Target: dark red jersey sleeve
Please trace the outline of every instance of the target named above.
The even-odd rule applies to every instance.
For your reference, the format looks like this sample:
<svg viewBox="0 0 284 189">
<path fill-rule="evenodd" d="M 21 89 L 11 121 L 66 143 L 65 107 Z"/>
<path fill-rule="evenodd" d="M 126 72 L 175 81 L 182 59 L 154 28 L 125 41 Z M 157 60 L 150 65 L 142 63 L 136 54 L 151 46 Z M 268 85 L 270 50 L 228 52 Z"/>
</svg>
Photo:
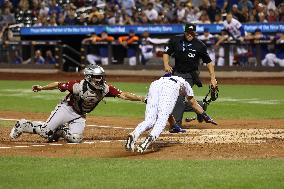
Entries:
<svg viewBox="0 0 284 189">
<path fill-rule="evenodd" d="M 119 96 L 122 92 L 122 91 L 118 89 L 111 85 L 109 85 L 109 91 L 106 95 L 106 97 L 115 97 Z"/>
<path fill-rule="evenodd" d="M 60 82 L 58 85 L 58 89 L 62 92 L 64 92 L 68 90 L 68 91 L 72 93 L 73 91 L 73 86 L 75 83 L 79 83 L 81 81 L 79 80 L 75 80 L 71 81 L 65 82 Z"/>
</svg>

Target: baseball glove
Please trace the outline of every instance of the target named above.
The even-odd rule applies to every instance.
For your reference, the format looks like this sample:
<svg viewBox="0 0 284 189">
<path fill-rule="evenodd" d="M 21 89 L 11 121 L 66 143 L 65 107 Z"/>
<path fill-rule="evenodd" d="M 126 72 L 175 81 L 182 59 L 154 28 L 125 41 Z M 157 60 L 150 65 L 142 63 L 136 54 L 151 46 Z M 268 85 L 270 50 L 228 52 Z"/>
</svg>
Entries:
<svg viewBox="0 0 284 189">
<path fill-rule="evenodd" d="M 218 86 L 215 87 L 215 88 L 211 85 L 209 85 L 209 92 L 208 92 L 203 100 L 204 103 L 208 105 L 213 101 L 216 101 L 217 100 L 219 91 Z M 207 101 L 207 99 L 210 94 L 210 97 Z"/>
</svg>

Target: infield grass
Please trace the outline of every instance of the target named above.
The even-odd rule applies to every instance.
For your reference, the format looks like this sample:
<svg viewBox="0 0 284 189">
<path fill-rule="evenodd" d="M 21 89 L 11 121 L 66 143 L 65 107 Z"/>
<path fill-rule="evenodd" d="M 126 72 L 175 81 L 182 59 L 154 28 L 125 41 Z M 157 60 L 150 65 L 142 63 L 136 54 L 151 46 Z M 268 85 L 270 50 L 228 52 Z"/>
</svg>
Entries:
<svg viewBox="0 0 284 189">
<path fill-rule="evenodd" d="M 0 157 L 0 189 L 36 189 L 73 188 L 88 189 L 109 188 L 113 189 L 120 188 L 162 188 L 168 189 L 183 188 L 187 189 L 191 188 L 218 189 L 280 189 L 284 188 L 284 160 L 161 160 L 141 160 L 117 159 L 73 158 L 43 158 L 21 157 Z M 220 85 L 219 99 L 210 105 L 208 113 L 217 119 L 227 119 L 231 118 L 238 119 L 284 119 L 284 86 Z M 55 91 L 46 91 L 34 94 L 31 90 L 32 84 L 47 84 L 47 81 L 0 81 L 0 111 L 33 112 L 44 112 L 48 116 L 55 106 L 66 94 Z M 145 105 L 138 102 L 129 102 L 112 98 L 106 98 L 106 105 L 103 101 L 91 115 L 108 116 L 126 116 L 144 118 Z M 150 83 L 113 83 L 122 90 L 132 92 L 145 96 Z M 200 89 L 194 88 L 196 97 L 201 100 L 207 92 L 207 86 Z M 9 126 L 9 121 L 1 121 L 1 126 Z"/>
<path fill-rule="evenodd" d="M 271 119 L 284 118 L 284 86 L 252 85 L 220 85 L 219 99 L 211 104 L 208 109 L 208 113 L 217 119 L 225 119 L 229 118 L 238 119 Z M 52 91 L 44 91 L 37 93 L 33 93 L 30 87 L 34 84 L 40 84 L 44 85 L 50 82 L 46 81 L 0 81 L 0 111 L 34 112 L 45 112 L 48 116 L 55 106 L 67 93 L 62 93 L 56 90 Z M 125 101 L 117 98 L 105 98 L 105 103 L 101 102 L 91 115 L 108 116 L 123 116 L 144 118 L 145 103 Z M 112 83 L 121 90 L 135 93 L 139 95 L 146 95 L 150 83 Z M 200 100 L 203 99 L 208 90 L 207 86 L 200 88 L 194 87 L 195 97 Z"/>
<path fill-rule="evenodd" d="M 276 189 L 280 189 L 284 188 L 284 163 L 280 160 L 205 160 L 198 161 L 192 160 L 137 160 L 115 159 L 89 159 L 67 158 L 38 158 L 16 157 L 0 157 L 0 175 L 1 181 L 0 188 L 11 189 L 9 188 L 32 189 L 52 189 L 57 188 L 64 189 L 81 188 L 79 189 L 102 188 L 118 189 L 133 188 L 161 188 L 165 189 L 183 188 L 187 189 L 191 188 L 230 189 L 266 189 L 271 188 Z"/>
</svg>

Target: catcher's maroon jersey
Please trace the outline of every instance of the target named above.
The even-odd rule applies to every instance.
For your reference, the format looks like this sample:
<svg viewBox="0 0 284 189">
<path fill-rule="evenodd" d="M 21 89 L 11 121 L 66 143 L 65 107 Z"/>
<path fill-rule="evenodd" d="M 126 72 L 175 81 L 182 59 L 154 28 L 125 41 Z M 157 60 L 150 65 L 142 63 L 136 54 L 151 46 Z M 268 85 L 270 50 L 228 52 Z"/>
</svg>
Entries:
<svg viewBox="0 0 284 189">
<path fill-rule="evenodd" d="M 91 112 L 104 97 L 116 97 L 120 95 L 121 91 L 117 89 L 113 86 L 105 83 L 103 89 L 96 89 L 89 84 L 86 80 L 74 80 L 76 81 L 71 81 L 64 83 L 59 83 L 58 86 L 59 90 L 63 92 L 68 90 L 70 93 L 65 97 L 65 101 L 67 101 L 69 106 L 72 106 L 75 111 L 79 114 L 82 115 Z"/>
</svg>

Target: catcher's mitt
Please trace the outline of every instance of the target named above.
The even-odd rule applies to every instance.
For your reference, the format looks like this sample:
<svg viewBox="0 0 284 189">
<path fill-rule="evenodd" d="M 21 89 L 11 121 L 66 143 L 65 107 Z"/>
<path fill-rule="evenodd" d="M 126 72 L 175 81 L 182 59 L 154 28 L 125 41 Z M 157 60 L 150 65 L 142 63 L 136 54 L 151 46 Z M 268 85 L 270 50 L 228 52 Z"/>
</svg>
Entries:
<svg viewBox="0 0 284 189">
<path fill-rule="evenodd" d="M 215 87 L 215 88 L 211 85 L 209 85 L 209 92 L 208 92 L 203 100 L 204 103 L 208 105 L 213 101 L 217 100 L 219 91 L 218 86 Z M 207 99 L 210 94 L 210 97 L 207 101 Z"/>
</svg>

